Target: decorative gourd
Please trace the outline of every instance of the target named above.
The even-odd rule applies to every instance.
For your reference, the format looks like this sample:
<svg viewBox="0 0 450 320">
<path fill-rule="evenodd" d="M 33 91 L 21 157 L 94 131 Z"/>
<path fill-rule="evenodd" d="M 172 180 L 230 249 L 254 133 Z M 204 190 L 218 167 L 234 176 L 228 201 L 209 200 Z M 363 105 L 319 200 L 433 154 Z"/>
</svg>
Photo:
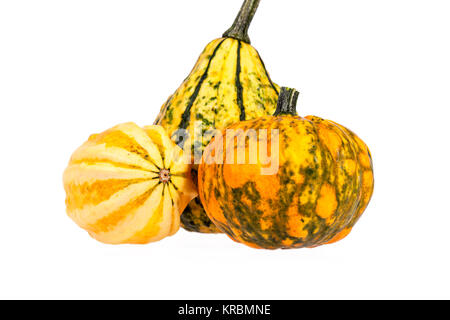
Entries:
<svg viewBox="0 0 450 320">
<path fill-rule="evenodd" d="M 72 156 L 64 175 L 64 185 L 67 195 L 66 202 L 68 215 L 82 228 L 88 231 L 91 236 L 99 241 L 110 244 L 143 244 L 159 240 L 177 232 L 180 225 L 180 215 L 189 202 L 197 195 L 196 187 L 192 182 L 190 175 L 191 168 L 183 158 L 182 151 L 169 137 L 161 126 L 149 126 L 142 128 L 133 123 L 120 124 L 100 134 L 92 135 Z"/>
<path fill-rule="evenodd" d="M 299 92 L 283 87 L 275 115 L 233 124 L 226 130 L 231 137 L 235 136 L 237 140 L 234 144 L 232 138 L 227 141 L 225 132 L 216 136 L 205 150 L 202 163 L 199 168 L 199 195 L 208 215 L 218 228 L 236 241 L 252 247 L 270 249 L 312 247 L 335 242 L 346 237 L 367 206 L 372 195 L 374 182 L 371 157 L 367 146 L 351 131 L 336 123 L 313 116 L 303 118 L 297 115 L 295 108 Z M 256 145 L 260 148 L 266 146 L 269 151 L 267 157 L 259 155 L 253 163 L 248 158 L 256 153 L 250 147 Z M 272 164 L 278 162 L 278 171 L 274 174 L 264 174 L 262 170 L 271 167 L 267 159 L 272 159 Z M 242 165 L 226 159 L 234 159 L 235 154 L 246 155 L 248 159 Z M 230 134 L 229 130 L 235 130 L 235 135 Z M 277 140 L 279 149 L 275 149 Z M 268 129 L 265 134 L 261 129 Z M 256 130 L 252 135 L 250 129 Z"/>
<path fill-rule="evenodd" d="M 192 154 L 201 154 L 211 139 L 207 136 L 194 136 L 195 123 L 202 128 L 200 130 L 203 135 L 207 130 L 216 128 L 222 129 L 233 123 L 259 117 L 265 115 L 272 115 L 275 110 L 279 91 L 279 87 L 272 82 L 266 69 L 256 49 L 251 46 L 247 32 L 260 0 L 246 0 L 243 5 L 232 27 L 219 39 L 213 41 L 207 45 L 189 76 L 163 106 L 155 124 L 163 126 L 181 147 L 191 149 Z M 198 199 L 191 202 L 181 217 L 183 226 L 186 230 L 207 233 L 219 232 L 206 215 Z M 178 139 L 173 135 L 180 129 L 184 129 L 188 131 L 191 137 L 190 141 Z"/>
</svg>

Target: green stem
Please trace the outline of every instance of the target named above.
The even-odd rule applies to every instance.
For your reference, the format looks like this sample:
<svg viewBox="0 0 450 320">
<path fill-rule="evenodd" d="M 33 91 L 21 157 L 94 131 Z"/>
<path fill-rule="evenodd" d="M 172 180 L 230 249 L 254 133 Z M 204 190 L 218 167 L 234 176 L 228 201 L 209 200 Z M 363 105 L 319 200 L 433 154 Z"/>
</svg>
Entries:
<svg viewBox="0 0 450 320">
<path fill-rule="evenodd" d="M 298 98 L 299 96 L 299 92 L 294 89 L 289 88 L 285 87 L 282 87 L 281 90 L 278 101 L 277 108 L 274 114 L 274 116 L 286 115 L 297 115 L 297 110 L 296 110 Z"/>
<path fill-rule="evenodd" d="M 222 36 L 228 38 L 233 38 L 250 44 L 250 39 L 248 35 L 248 30 L 254 16 L 261 0 L 245 0 L 239 13 L 230 29 L 227 30 Z"/>
</svg>

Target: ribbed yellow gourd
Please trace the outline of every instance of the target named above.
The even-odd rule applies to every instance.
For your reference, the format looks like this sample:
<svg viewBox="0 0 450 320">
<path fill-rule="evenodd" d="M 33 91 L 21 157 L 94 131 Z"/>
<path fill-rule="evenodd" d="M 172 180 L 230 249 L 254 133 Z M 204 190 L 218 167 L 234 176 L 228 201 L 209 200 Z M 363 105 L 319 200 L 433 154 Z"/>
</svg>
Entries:
<svg viewBox="0 0 450 320">
<path fill-rule="evenodd" d="M 142 128 L 133 123 L 126 123 L 114 127 L 100 134 L 92 135 L 72 156 L 63 178 L 66 195 L 67 213 L 78 225 L 99 241 L 110 244 L 143 244 L 160 240 L 177 232 L 180 226 L 180 215 L 191 200 L 197 196 L 196 188 L 193 184 L 190 175 L 191 169 L 184 159 L 182 151 L 169 137 L 161 126 L 149 126 Z"/>
</svg>

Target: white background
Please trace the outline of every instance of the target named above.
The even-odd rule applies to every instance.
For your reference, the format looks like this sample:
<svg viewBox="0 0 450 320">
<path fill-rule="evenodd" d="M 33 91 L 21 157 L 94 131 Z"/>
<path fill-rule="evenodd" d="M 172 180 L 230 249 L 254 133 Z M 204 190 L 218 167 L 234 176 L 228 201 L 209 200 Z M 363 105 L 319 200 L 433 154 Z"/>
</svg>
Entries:
<svg viewBox="0 0 450 320">
<path fill-rule="evenodd" d="M 259 251 L 236 244 L 223 235 L 202 235 L 181 231 L 173 237 L 145 246 L 110 246 L 97 243 L 66 216 L 62 174 L 72 152 L 92 133 L 100 132 L 118 123 L 133 121 L 141 125 L 152 124 L 162 104 L 188 74 L 206 44 L 223 33 L 232 24 L 242 0 L 215 0 L 115 1 L 111 0 L 43 1 L 1 0 L 0 8 L 0 298 L 74 298 L 201 299 L 426 298 L 450 298 L 449 210 L 450 22 L 450 2 L 446 0 L 263 0 L 250 31 L 252 43 L 260 52 L 274 81 L 301 90 L 300 113 L 318 115 L 345 125 L 357 133 L 370 147 L 374 158 L 376 187 L 370 206 L 350 236 L 337 244 L 318 248 L 283 251 Z"/>
</svg>

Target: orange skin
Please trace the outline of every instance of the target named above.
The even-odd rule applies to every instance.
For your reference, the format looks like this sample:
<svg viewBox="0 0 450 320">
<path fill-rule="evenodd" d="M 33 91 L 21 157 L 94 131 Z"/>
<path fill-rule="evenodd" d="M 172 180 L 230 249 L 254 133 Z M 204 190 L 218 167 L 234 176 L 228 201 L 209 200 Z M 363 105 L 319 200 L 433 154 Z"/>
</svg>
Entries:
<svg viewBox="0 0 450 320">
<path fill-rule="evenodd" d="M 268 116 L 253 120 L 237 123 L 228 128 L 234 130 L 243 129 L 235 136 L 244 140 L 246 129 L 267 129 L 269 133 L 267 139 L 260 135 L 247 135 L 244 143 L 227 145 L 224 131 L 221 139 L 216 138 L 208 145 L 203 156 L 203 162 L 199 168 L 199 196 L 209 217 L 221 231 L 225 232 L 230 238 L 253 248 L 278 249 L 313 247 L 336 242 L 347 236 L 366 208 L 372 195 L 374 186 L 372 162 L 369 150 L 362 140 L 349 130 L 333 122 L 312 116 L 304 118 L 292 115 Z M 261 169 L 271 166 L 259 154 L 256 163 L 249 164 L 250 146 L 254 143 L 271 145 L 272 140 L 270 134 L 273 129 L 279 129 L 279 152 L 273 154 L 272 161 L 278 161 L 279 169 L 275 174 L 266 175 L 261 173 Z M 225 157 L 230 153 L 246 155 L 246 164 L 228 164 Z M 214 157 L 223 159 L 222 164 L 211 161 Z M 221 143 L 223 147 L 223 154 L 217 153 Z M 270 146 L 268 156 L 272 156 Z"/>
</svg>

